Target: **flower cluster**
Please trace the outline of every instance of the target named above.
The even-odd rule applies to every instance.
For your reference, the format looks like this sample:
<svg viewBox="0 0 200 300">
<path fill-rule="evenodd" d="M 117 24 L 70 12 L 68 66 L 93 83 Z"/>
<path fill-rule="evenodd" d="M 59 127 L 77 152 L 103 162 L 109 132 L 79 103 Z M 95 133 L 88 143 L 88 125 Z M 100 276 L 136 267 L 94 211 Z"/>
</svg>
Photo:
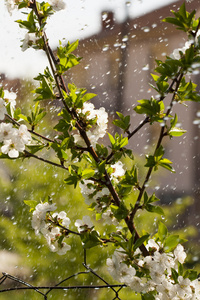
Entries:
<svg viewBox="0 0 200 300">
<path fill-rule="evenodd" d="M 19 128 L 15 128 L 11 123 L 0 123 L 0 141 L 3 145 L 1 147 L 1 151 L 3 154 L 7 154 L 10 158 L 16 158 L 19 156 L 19 152 L 23 152 L 25 149 L 25 145 L 27 145 L 31 140 L 31 135 L 28 130 L 26 126 L 27 125 L 20 125 Z"/>
<path fill-rule="evenodd" d="M 25 37 L 23 41 L 23 45 L 22 43 L 21 49 L 22 51 L 26 51 L 29 47 L 31 47 L 35 44 L 37 43 L 38 38 L 37 38 L 35 33 L 27 33 L 26 32 Z"/>
<path fill-rule="evenodd" d="M 178 244 L 174 251 L 165 253 L 161 250 L 163 246 L 157 243 L 151 238 L 146 246 L 151 255 L 143 257 L 139 249 L 136 250 L 132 265 L 128 261 L 128 257 L 124 250 L 121 248 L 115 251 L 111 260 L 109 257 L 107 260 L 108 271 L 115 280 L 125 284 L 131 288 L 136 292 L 146 294 L 144 293 L 154 292 L 156 300 L 167 300 L 190 299 L 195 300 L 200 299 L 200 284 L 198 280 L 199 279 L 191 280 L 178 274 L 178 267 L 184 263 L 186 256 L 186 254 L 182 245 Z M 174 277 L 174 272 L 177 275 Z"/>
<path fill-rule="evenodd" d="M 67 214 L 63 211 L 59 213 L 54 213 L 51 217 L 50 212 L 55 210 L 56 209 L 56 205 L 54 204 L 50 204 L 47 202 L 43 203 L 41 203 L 36 206 L 32 216 L 32 226 L 35 231 L 36 235 L 38 235 L 40 231 L 44 236 L 52 252 L 56 252 L 60 255 L 64 255 L 67 251 L 71 249 L 71 246 L 62 241 L 64 240 L 63 239 L 67 228 L 68 228 L 71 221 L 70 220 L 66 215 Z M 61 226 L 53 226 L 53 224 L 56 224 Z"/>
<path fill-rule="evenodd" d="M 10 109 L 12 113 L 15 108 L 16 102 L 16 94 L 13 92 L 9 92 L 8 90 L 4 90 L 3 94 L 4 94 L 3 98 L 0 98 L 0 120 L 4 120 L 5 116 L 6 112 L 7 114 L 6 106 L 9 105 L 10 105 Z"/>
<path fill-rule="evenodd" d="M 57 11 L 65 9 L 66 5 L 67 4 L 63 1 L 65 0 L 50 0 L 48 1 L 49 3 L 55 11 Z"/>
<path fill-rule="evenodd" d="M 97 142 L 99 139 L 104 137 L 106 133 L 108 120 L 108 115 L 104 108 L 102 107 L 99 109 L 95 109 L 94 105 L 92 103 L 86 102 L 83 105 L 82 109 L 79 109 L 78 112 L 79 116 L 84 115 L 87 120 L 90 121 L 92 120 L 96 120 L 95 124 L 94 124 L 87 130 L 87 134 L 93 147 L 95 147 Z M 85 146 L 85 143 L 82 137 L 78 133 L 73 135 L 74 137 L 75 143 L 81 146 Z"/>
<path fill-rule="evenodd" d="M 111 177 L 111 181 L 112 179 L 114 183 L 118 183 L 119 182 L 119 178 L 123 176 L 124 176 L 125 172 L 123 163 L 120 161 L 116 162 L 115 164 L 111 165 L 111 167 L 113 170 L 113 171 L 110 177 Z"/>
<path fill-rule="evenodd" d="M 48 2 L 52 7 L 55 11 L 57 11 L 65 9 L 66 5 L 64 1 L 65 0 L 49 0 Z M 6 5 L 7 3 L 7 9 L 10 14 L 12 14 L 12 11 L 17 7 L 15 6 L 23 2 L 23 0 L 7 0 Z"/>
<path fill-rule="evenodd" d="M 39 203 L 35 208 L 33 212 L 32 219 L 32 226 L 35 231 L 36 236 L 40 233 L 43 234 L 51 251 L 56 252 L 60 255 L 64 255 L 68 251 L 71 249 L 71 246 L 62 241 L 71 231 L 69 231 L 69 226 L 71 222 L 64 211 L 62 211 L 59 213 L 55 212 L 51 214 L 57 208 L 55 204 L 50 204 L 47 202 L 43 203 Z M 76 220 L 75 224 L 80 234 L 86 231 L 93 229 L 93 224 L 91 221 L 89 216 L 84 216 L 82 220 Z"/>
<path fill-rule="evenodd" d="M 83 216 L 82 220 L 78 219 L 77 221 L 76 219 L 75 225 L 77 228 L 79 233 L 81 233 L 88 229 L 91 229 L 93 226 L 93 222 L 92 224 L 91 220 L 89 216 Z"/>
<path fill-rule="evenodd" d="M 195 34 L 195 38 L 191 37 L 191 39 L 185 42 L 185 45 L 181 48 L 174 49 L 173 53 L 171 54 L 171 58 L 178 60 L 182 58 L 180 57 L 185 54 L 186 50 L 190 48 L 192 46 L 190 45 L 198 46 L 199 42 L 200 30 L 198 30 Z"/>
</svg>

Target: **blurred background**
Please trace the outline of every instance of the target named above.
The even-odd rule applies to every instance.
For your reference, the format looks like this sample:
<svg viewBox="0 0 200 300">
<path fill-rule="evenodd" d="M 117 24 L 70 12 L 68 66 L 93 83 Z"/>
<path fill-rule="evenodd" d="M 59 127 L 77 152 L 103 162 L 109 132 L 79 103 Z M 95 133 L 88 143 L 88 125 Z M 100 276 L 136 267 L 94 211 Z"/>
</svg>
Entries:
<svg viewBox="0 0 200 300">
<path fill-rule="evenodd" d="M 141 0 L 125 1 L 103 0 L 99 1 L 79 0 L 67 2 L 66 9 L 57 13 L 51 18 L 46 30 L 51 45 L 55 52 L 59 39 L 65 42 L 80 39 L 77 54 L 83 57 L 81 64 L 65 75 L 66 82 L 73 82 L 80 87 L 85 87 L 90 92 L 96 93 L 95 104 L 98 107 L 104 106 L 109 113 L 109 132 L 113 133 L 116 129 L 112 125 L 112 120 L 116 117 L 115 110 L 131 116 L 131 130 L 137 127 L 142 118 L 134 113 L 133 109 L 139 99 L 149 99 L 155 93 L 148 83 L 152 81 L 150 74 L 155 67 L 155 59 L 163 59 L 175 49 L 184 46 L 187 36 L 178 31 L 171 25 L 161 22 L 164 17 L 170 16 L 170 10 L 177 10 L 184 1 L 167 1 Z M 33 284 L 44 285 L 53 285 L 70 275 L 84 269 L 82 265 L 83 257 L 80 241 L 76 238 L 68 238 L 73 249 L 63 257 L 50 252 L 42 237 L 36 237 L 31 225 L 31 216 L 28 208 L 23 204 L 23 200 L 38 200 L 50 195 L 60 210 L 69 211 L 73 221 L 87 214 L 93 215 L 88 211 L 78 187 L 75 191 L 72 187 L 64 185 L 63 180 L 67 175 L 63 171 L 29 160 L 24 162 L 18 161 L 0 161 L 0 272 L 5 272 L 20 277 Z M 199 201 L 200 183 L 200 159 L 199 148 L 200 109 L 198 103 L 188 103 L 188 105 L 176 105 L 173 112 L 178 112 L 180 124 L 187 132 L 185 136 L 163 141 L 166 150 L 165 157 L 171 160 L 176 173 L 171 173 L 163 171 L 152 177 L 149 189 L 156 190 L 156 195 L 161 201 L 165 214 L 164 220 L 171 231 L 180 233 L 184 237 L 188 238 L 188 267 L 198 265 L 200 261 L 199 253 L 200 207 Z M 34 89 L 35 83 L 31 78 L 42 72 L 48 63 L 42 52 L 29 49 L 23 53 L 19 48 L 26 32 L 13 21 L 24 17 L 15 10 L 10 17 L 2 0 L 0 4 L 1 17 L 0 21 L 1 29 L 0 33 L 1 41 L 0 82 L 4 88 L 17 93 L 18 106 L 27 112 L 34 96 L 29 92 Z M 145 127 L 131 140 L 129 146 L 133 151 L 140 168 L 140 177 L 144 177 L 145 171 L 142 167 L 146 155 L 154 146 L 160 126 Z M 86 299 L 102 299 L 114 297 L 111 291 L 79 291 L 51 292 L 49 299 Z M 97 268 L 103 277 L 110 280 L 104 264 L 112 249 L 108 247 L 97 252 L 96 248 L 89 250 L 89 262 L 93 269 Z M 157 221 L 162 217 L 152 214 L 150 219 L 144 212 L 137 216 L 137 224 L 145 224 L 139 231 L 153 229 L 155 232 Z M 41 299 L 35 292 L 18 292 L 0 293 L 0 299 L 10 299 L 11 295 L 16 299 Z M 51 116 L 46 118 L 38 130 L 46 134 L 52 134 L 47 130 L 56 120 L 56 110 Z M 76 285 L 95 283 L 100 283 L 94 278 L 77 276 L 70 284 Z M 200 0 L 186 4 L 187 11 L 197 10 L 197 17 L 200 17 Z M 120 295 L 122 299 L 140 299 L 126 288 Z M 197 71 L 192 77 L 199 92 L 199 82 L 200 76 Z M 100 231 L 105 232 L 103 223 L 97 222 Z M 112 231 L 112 227 L 107 227 L 107 232 Z M 135 195 L 131 195 L 128 201 Z M 128 161 L 123 162 L 128 165 Z"/>
</svg>

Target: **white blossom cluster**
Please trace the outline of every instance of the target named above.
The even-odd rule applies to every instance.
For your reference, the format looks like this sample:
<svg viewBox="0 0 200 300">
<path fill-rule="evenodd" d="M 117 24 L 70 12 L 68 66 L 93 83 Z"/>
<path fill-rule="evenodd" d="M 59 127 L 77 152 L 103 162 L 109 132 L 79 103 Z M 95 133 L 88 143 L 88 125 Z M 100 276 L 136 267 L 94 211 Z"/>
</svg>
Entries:
<svg viewBox="0 0 200 300">
<path fill-rule="evenodd" d="M 94 124 L 88 131 L 87 129 L 87 134 L 93 147 L 95 147 L 97 142 L 99 139 L 104 137 L 106 133 L 108 120 L 108 115 L 104 107 L 98 108 L 100 109 L 95 109 L 94 105 L 92 103 L 86 102 L 85 102 L 82 109 L 78 110 L 78 115 L 82 114 L 86 116 L 87 120 L 97 119 L 96 120 L 96 124 Z M 85 143 L 83 139 L 80 135 L 79 133 L 73 135 L 74 137 L 75 143 L 81 146 L 85 146 Z"/>
<path fill-rule="evenodd" d="M 118 183 L 119 182 L 119 178 L 123 176 L 124 176 L 125 172 L 123 163 L 120 161 L 116 162 L 115 164 L 111 165 L 111 167 L 113 170 L 113 171 L 110 177 L 112 181 L 113 179 L 114 183 Z"/>
<path fill-rule="evenodd" d="M 91 229 L 93 226 L 93 224 L 89 216 L 83 216 L 82 220 L 78 219 L 77 221 L 76 219 L 75 225 L 77 228 L 79 233 L 81 233 L 88 229 Z"/>
<path fill-rule="evenodd" d="M 37 42 L 38 38 L 37 38 L 35 33 L 27 33 L 26 32 L 25 37 L 23 41 L 23 45 L 22 43 L 21 49 L 23 52 L 26 51 L 26 50 Z"/>
<path fill-rule="evenodd" d="M 81 192 L 84 198 L 85 198 L 85 202 L 87 205 L 91 205 L 92 203 L 96 202 L 96 204 L 95 209 L 97 213 L 100 213 L 103 220 L 105 224 L 110 225 L 115 225 L 115 226 L 119 225 L 118 221 L 117 220 L 114 216 L 111 210 L 112 209 L 107 208 L 106 204 L 102 203 L 99 201 L 102 197 L 111 195 L 110 194 L 109 189 L 105 187 L 97 191 L 98 187 L 93 184 L 95 183 L 91 180 L 83 180 L 83 181 L 79 183 L 80 189 L 81 187 Z"/>
<path fill-rule="evenodd" d="M 79 183 L 80 189 L 81 187 L 81 192 L 85 199 L 85 203 L 88 205 L 92 205 L 91 204 L 104 196 L 108 196 L 110 193 L 107 187 L 105 187 L 98 191 L 97 189 L 98 187 L 93 184 L 95 183 L 91 180 L 83 180 L 83 181 Z"/>
<path fill-rule="evenodd" d="M 43 234 L 51 251 L 56 252 L 60 255 L 64 255 L 68 251 L 71 249 L 71 246 L 63 242 L 65 235 L 66 230 L 69 228 L 71 221 L 63 210 L 59 213 L 56 212 L 51 215 L 49 214 L 57 209 L 56 205 L 45 202 L 46 203 L 41 203 L 36 206 L 32 216 L 32 226 L 35 231 L 36 236 L 40 233 Z M 94 227 L 91 221 L 89 216 L 84 216 L 82 220 L 78 219 L 75 223 L 79 233 L 89 230 Z"/>
<path fill-rule="evenodd" d="M 32 226 L 35 231 L 36 235 L 38 235 L 40 231 L 44 236 L 50 249 L 52 252 L 56 252 L 60 255 L 64 255 L 67 251 L 71 249 L 71 246 L 62 241 L 59 241 L 59 238 L 63 236 L 62 228 L 57 226 L 52 226 L 52 222 L 49 221 L 47 217 L 47 213 L 49 213 L 52 211 L 56 210 L 56 205 L 54 204 L 50 204 L 47 202 L 43 203 L 41 203 L 36 206 L 32 216 Z M 68 228 L 71 221 L 70 220 L 66 215 L 67 214 L 63 211 L 59 212 L 61 213 L 55 213 L 52 215 L 52 219 L 56 219 L 59 223 L 61 225 L 65 228 Z"/>
<path fill-rule="evenodd" d="M 23 152 L 25 149 L 25 145 L 27 145 L 31 140 L 31 135 L 28 130 L 26 126 L 27 125 L 20 125 L 19 128 L 15 128 L 11 123 L 0 122 L 0 143 L 2 144 L 0 149 L 3 154 L 7 154 L 11 158 L 16 158 L 19 156 L 19 152 Z M 9 103 L 11 111 L 14 110 L 16 102 L 15 100 L 16 98 L 16 94 L 12 92 L 8 92 L 6 89 L 4 92 L 4 99 L 0 98 L 0 120 L 4 120 L 6 112 L 6 107 Z"/>
<path fill-rule="evenodd" d="M 55 11 L 57 11 L 65 9 L 66 5 L 65 0 L 51 0 L 47 1 L 52 7 Z M 18 4 L 23 1 L 21 0 L 6 0 L 7 9 L 10 14 L 12 14 L 12 12 L 15 8 L 17 4 Z M 39 1 L 37 2 L 41 2 L 43 1 Z"/>
<path fill-rule="evenodd" d="M 192 40 L 189 41 L 188 40 L 182 48 L 179 48 L 175 49 L 171 55 L 171 58 L 178 60 L 181 58 L 181 53 L 180 55 L 181 51 L 184 55 L 185 54 L 186 50 L 190 48 L 191 44 L 192 44 L 195 42 Z"/>
<path fill-rule="evenodd" d="M 105 223 L 109 225 L 113 224 L 114 225 L 118 225 L 118 222 L 109 208 L 107 208 L 106 204 L 101 203 L 100 199 L 105 196 L 109 197 L 110 193 L 109 188 L 105 187 L 99 187 L 97 183 L 97 185 L 91 180 L 82 180 L 79 184 L 81 191 L 82 194 L 85 199 L 85 204 L 90 205 L 95 202 L 98 204 L 95 206 L 95 210 L 99 213 L 103 214 L 101 215 Z M 112 173 L 110 174 L 110 178 L 114 184 L 118 184 L 119 181 L 122 176 L 124 176 L 125 172 L 123 162 L 119 161 L 114 164 L 110 165 L 111 168 L 109 168 Z"/>
<path fill-rule="evenodd" d="M 186 51 L 186 50 L 190 48 L 193 43 L 196 47 L 198 44 L 198 39 L 200 35 L 200 30 L 198 30 L 196 34 L 195 40 L 194 38 L 192 38 L 188 41 L 185 44 L 182 48 L 179 48 L 175 49 L 171 55 L 171 58 L 178 60 L 181 58 L 181 53 L 180 55 L 181 51 L 184 55 Z"/>
<path fill-rule="evenodd" d="M 48 3 L 52 6 L 55 11 L 57 11 L 65 9 L 66 5 L 65 0 L 49 0 Z"/>
<path fill-rule="evenodd" d="M 186 256 L 183 246 L 179 244 L 178 245 L 173 252 L 164 253 L 160 251 L 161 247 L 151 238 L 146 246 L 148 250 L 153 249 L 154 251 L 153 255 L 143 257 L 139 249 L 136 250 L 134 262 L 134 267 L 125 263 L 127 260 L 127 256 L 122 248 L 115 251 L 111 260 L 109 257 L 107 260 L 108 271 L 115 280 L 125 284 L 131 288 L 136 292 L 144 294 L 153 291 L 157 292 L 154 300 L 195 300 L 200 299 L 200 284 L 197 278 L 192 281 L 188 278 L 183 278 L 183 276 L 178 276 L 177 282 L 174 281 L 172 275 L 172 268 L 178 272 L 178 263 L 184 264 Z M 138 274 L 139 274 L 138 270 L 143 272 L 147 276 L 139 277 Z"/>
</svg>

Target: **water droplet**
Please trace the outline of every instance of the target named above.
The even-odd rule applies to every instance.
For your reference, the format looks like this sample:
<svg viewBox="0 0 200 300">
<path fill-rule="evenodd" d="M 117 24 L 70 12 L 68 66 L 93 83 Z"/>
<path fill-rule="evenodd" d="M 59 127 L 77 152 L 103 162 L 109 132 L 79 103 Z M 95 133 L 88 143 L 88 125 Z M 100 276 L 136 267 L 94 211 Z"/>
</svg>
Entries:
<svg viewBox="0 0 200 300">
<path fill-rule="evenodd" d="M 104 45 L 102 50 L 105 52 L 105 51 L 109 50 L 109 45 L 107 44 L 105 45 Z"/>
<path fill-rule="evenodd" d="M 195 125 L 199 125 L 200 123 L 200 119 L 197 119 L 193 121 L 194 126 Z"/>
<path fill-rule="evenodd" d="M 126 44 L 124 42 L 121 46 L 121 50 L 122 49 L 126 48 Z"/>
<path fill-rule="evenodd" d="M 142 30 L 147 33 L 148 32 L 150 31 L 150 28 L 146 26 L 147 27 L 143 27 Z"/>
<path fill-rule="evenodd" d="M 142 69 L 144 71 L 150 70 L 149 69 L 149 64 L 145 65 Z"/>
<path fill-rule="evenodd" d="M 89 69 L 90 64 L 89 66 L 89 64 L 85 66 L 84 69 L 87 69 L 85 70 Z"/>
<path fill-rule="evenodd" d="M 128 40 L 128 35 L 125 35 L 122 39 L 123 42 L 127 42 Z"/>
<path fill-rule="evenodd" d="M 108 13 L 107 12 L 103 12 L 102 15 L 102 20 L 105 21 L 108 17 Z"/>
<path fill-rule="evenodd" d="M 126 1 L 125 5 L 128 7 L 132 6 L 131 5 L 131 1 Z"/>
</svg>

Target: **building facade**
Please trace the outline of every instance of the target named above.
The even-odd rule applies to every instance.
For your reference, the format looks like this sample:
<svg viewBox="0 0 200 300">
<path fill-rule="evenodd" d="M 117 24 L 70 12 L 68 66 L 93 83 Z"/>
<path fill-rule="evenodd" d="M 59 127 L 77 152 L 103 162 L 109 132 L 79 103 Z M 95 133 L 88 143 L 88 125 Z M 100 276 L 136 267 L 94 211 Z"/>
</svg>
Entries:
<svg viewBox="0 0 200 300">
<path fill-rule="evenodd" d="M 83 59 L 80 65 L 75 67 L 65 80 L 72 82 L 81 87 L 86 87 L 88 91 L 96 93 L 98 95 L 95 99 L 95 105 L 99 107 L 103 106 L 110 112 L 110 119 L 116 118 L 115 111 L 120 111 L 127 115 L 131 115 L 131 130 L 138 126 L 143 117 L 136 114 L 133 109 L 137 104 L 137 100 L 144 99 L 150 99 L 151 95 L 155 95 L 155 91 L 150 87 L 149 82 L 153 82 L 150 74 L 155 67 L 155 59 L 164 59 L 166 55 L 170 55 L 174 49 L 181 47 L 185 44 L 186 36 L 183 32 L 176 30 L 175 26 L 162 22 L 162 19 L 171 15 L 172 17 L 171 9 L 176 11 L 184 1 L 178 1 L 173 4 L 164 7 L 140 17 L 133 19 L 128 18 L 121 24 L 115 22 L 115 18 L 112 12 L 106 12 L 102 13 L 102 30 L 97 34 L 80 41 L 78 49 L 78 53 Z M 177 173 L 162 172 L 159 176 L 157 189 L 157 193 L 163 202 L 169 203 L 180 197 L 191 195 L 197 200 L 200 192 L 200 156 L 199 151 L 200 147 L 199 134 L 200 130 L 199 121 L 199 115 L 200 107 L 199 103 L 185 103 L 188 105 L 175 105 L 173 112 L 177 111 L 182 126 L 187 132 L 185 136 L 174 138 L 163 143 L 166 149 L 165 157 L 171 160 Z M 156 140 L 156 134 L 159 130 L 158 126 L 146 126 L 130 140 L 130 146 L 135 154 L 140 156 L 141 154 L 148 153 Z M 200 16 L 200 1 L 194 1 L 186 5 L 187 11 L 197 10 L 196 16 Z M 200 75 L 197 74 L 194 79 L 198 86 L 197 91 L 200 87 Z"/>
</svg>

